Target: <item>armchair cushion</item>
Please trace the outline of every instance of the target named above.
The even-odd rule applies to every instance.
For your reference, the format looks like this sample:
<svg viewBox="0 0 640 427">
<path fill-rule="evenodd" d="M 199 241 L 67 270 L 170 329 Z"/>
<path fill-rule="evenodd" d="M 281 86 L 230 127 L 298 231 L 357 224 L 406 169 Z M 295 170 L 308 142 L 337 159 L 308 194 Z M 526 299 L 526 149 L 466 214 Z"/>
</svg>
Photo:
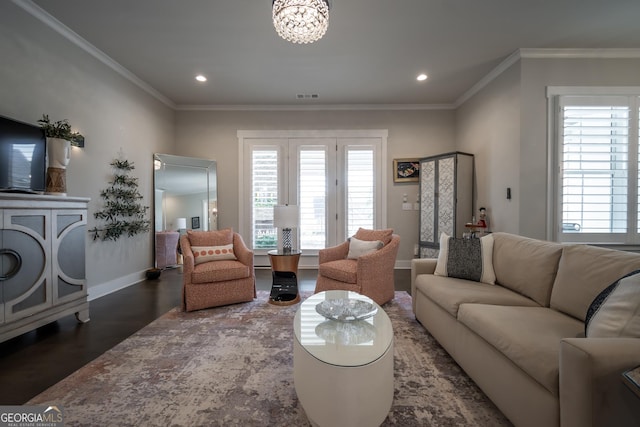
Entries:
<svg viewBox="0 0 640 427">
<path fill-rule="evenodd" d="M 365 241 L 352 237 L 349 241 L 349 251 L 347 257 L 349 259 L 356 259 L 362 256 L 375 251 L 382 248 L 383 244 L 381 240 L 369 241 Z"/>
<path fill-rule="evenodd" d="M 371 230 L 367 229 L 359 228 L 353 237 L 354 237 L 360 240 L 369 241 L 374 241 L 378 240 L 382 242 L 385 246 L 392 240 L 393 229 Z"/>
<path fill-rule="evenodd" d="M 251 276 L 251 272 L 248 266 L 245 265 L 238 261 L 230 260 L 223 260 L 221 261 L 209 262 L 196 265 L 191 274 L 191 283 L 196 284 L 202 284 L 214 282 L 220 282 L 246 278 Z"/>
<path fill-rule="evenodd" d="M 194 256 L 194 263 L 199 264 L 205 262 L 223 260 L 235 260 L 237 259 L 234 253 L 233 244 L 227 244 L 229 245 L 217 246 L 190 246 Z"/>
<path fill-rule="evenodd" d="M 343 259 L 341 260 L 331 261 L 319 265 L 319 275 L 341 282 L 356 284 L 357 280 L 357 261 L 352 259 Z"/>
<path fill-rule="evenodd" d="M 187 230 L 187 234 L 191 246 L 221 246 L 231 244 L 233 243 L 234 233 L 232 228 L 227 228 L 227 229 L 208 231 L 199 231 Z"/>
</svg>

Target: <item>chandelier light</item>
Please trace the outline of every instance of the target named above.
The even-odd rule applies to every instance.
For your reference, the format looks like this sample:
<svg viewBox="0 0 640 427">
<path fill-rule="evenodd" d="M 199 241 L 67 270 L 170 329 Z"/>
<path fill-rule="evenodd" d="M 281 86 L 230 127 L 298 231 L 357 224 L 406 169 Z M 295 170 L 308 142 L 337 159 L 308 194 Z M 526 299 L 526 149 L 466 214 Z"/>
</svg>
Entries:
<svg viewBox="0 0 640 427">
<path fill-rule="evenodd" d="M 273 0 L 272 7 L 274 27 L 279 36 L 288 41 L 301 44 L 311 43 L 322 38 L 326 31 L 328 26 L 329 14 L 329 5 L 328 0 Z"/>
</svg>

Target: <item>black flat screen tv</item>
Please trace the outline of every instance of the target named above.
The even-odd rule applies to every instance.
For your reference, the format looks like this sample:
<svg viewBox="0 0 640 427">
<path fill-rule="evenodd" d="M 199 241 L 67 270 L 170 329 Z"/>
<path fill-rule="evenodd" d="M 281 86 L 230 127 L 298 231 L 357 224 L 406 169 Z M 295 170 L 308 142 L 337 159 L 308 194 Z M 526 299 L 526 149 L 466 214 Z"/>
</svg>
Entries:
<svg viewBox="0 0 640 427">
<path fill-rule="evenodd" d="M 46 140 L 43 130 L 39 127 L 0 116 L 0 191 L 7 191 L 31 193 L 40 193 L 45 191 L 46 181 Z"/>
</svg>

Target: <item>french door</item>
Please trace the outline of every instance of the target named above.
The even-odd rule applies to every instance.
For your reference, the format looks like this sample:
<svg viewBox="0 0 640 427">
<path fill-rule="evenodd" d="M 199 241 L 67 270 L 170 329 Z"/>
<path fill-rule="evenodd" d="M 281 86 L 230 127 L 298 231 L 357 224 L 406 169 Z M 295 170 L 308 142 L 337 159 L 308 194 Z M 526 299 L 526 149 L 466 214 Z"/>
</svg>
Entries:
<svg viewBox="0 0 640 427">
<path fill-rule="evenodd" d="M 273 226 L 273 206 L 279 204 L 298 205 L 300 212 L 300 226 L 294 233 L 294 246 L 307 255 L 313 255 L 320 249 L 340 243 L 357 231 L 358 227 L 369 228 L 383 228 L 386 222 L 385 198 L 385 174 L 386 131 L 239 131 L 238 135 L 241 145 L 241 174 L 240 221 L 243 237 L 258 255 L 278 246 L 277 230 Z"/>
</svg>

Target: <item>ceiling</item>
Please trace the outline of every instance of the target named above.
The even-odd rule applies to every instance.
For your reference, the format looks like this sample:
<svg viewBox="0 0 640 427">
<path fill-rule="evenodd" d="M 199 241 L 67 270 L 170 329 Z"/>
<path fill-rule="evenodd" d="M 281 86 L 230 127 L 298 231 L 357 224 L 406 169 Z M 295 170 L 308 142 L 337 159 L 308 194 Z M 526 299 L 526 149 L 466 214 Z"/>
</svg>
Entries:
<svg viewBox="0 0 640 427">
<path fill-rule="evenodd" d="M 46 13 L 42 19 L 59 28 L 67 27 L 149 86 L 158 97 L 174 108 L 241 106 L 328 106 L 453 105 L 487 74 L 520 48 L 597 48 L 640 48 L 640 0 L 332 0 L 328 31 L 322 39 L 312 44 L 296 45 L 278 38 L 271 21 L 271 0 L 34 0 L 25 2 L 25 8 L 38 12 L 41 7 Z M 201 73 L 209 77 L 206 83 L 196 83 L 194 76 Z M 318 99 L 297 99 L 297 94 L 318 94 Z M 415 81 L 420 72 L 430 77 L 424 82 Z"/>
</svg>

